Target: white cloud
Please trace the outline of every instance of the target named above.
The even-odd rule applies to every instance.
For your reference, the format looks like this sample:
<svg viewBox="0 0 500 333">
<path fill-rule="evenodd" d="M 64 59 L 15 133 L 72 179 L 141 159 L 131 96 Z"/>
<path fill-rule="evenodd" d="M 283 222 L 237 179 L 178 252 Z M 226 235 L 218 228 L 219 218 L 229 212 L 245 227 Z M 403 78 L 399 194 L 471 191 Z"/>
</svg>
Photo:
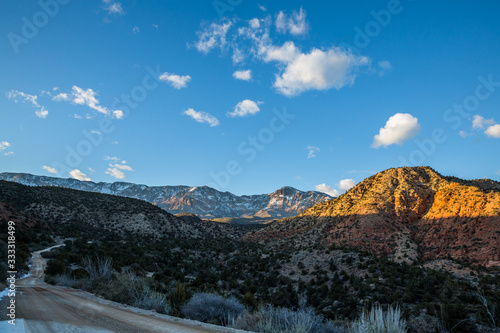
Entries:
<svg viewBox="0 0 500 333">
<path fill-rule="evenodd" d="M 307 158 L 313 158 L 317 156 L 316 154 L 320 151 L 320 148 L 319 148 L 315 146 L 308 146 L 306 149 L 308 150 L 308 154 Z"/>
<path fill-rule="evenodd" d="M 10 147 L 10 143 L 6 141 L 0 141 L 0 152 Z"/>
<path fill-rule="evenodd" d="M 105 174 L 107 174 L 117 179 L 122 179 L 126 178 L 126 177 L 125 173 L 116 168 L 108 168 L 105 172 Z"/>
<path fill-rule="evenodd" d="M 265 12 L 267 11 L 267 8 L 262 5 L 258 4 L 258 8 L 262 11 Z"/>
<path fill-rule="evenodd" d="M 472 125 L 474 129 L 482 129 L 486 126 L 490 125 L 494 125 L 495 123 L 494 119 L 486 119 L 482 116 L 478 115 L 474 115 Z"/>
<path fill-rule="evenodd" d="M 341 192 L 342 191 L 347 191 L 356 185 L 356 182 L 352 179 L 344 179 L 339 182 L 338 186 Z"/>
<path fill-rule="evenodd" d="M 8 98 L 12 100 L 16 103 L 21 102 L 29 104 L 36 109 L 35 114 L 40 118 L 47 118 L 48 114 L 49 114 L 48 110 L 46 110 L 44 106 L 41 106 L 38 102 L 38 96 L 29 94 L 15 90 L 11 90 L 7 95 Z"/>
<path fill-rule="evenodd" d="M 198 51 L 202 52 L 206 54 L 214 48 L 219 47 L 222 51 L 226 45 L 227 41 L 226 36 L 229 29 L 232 25 L 232 21 L 226 21 L 220 24 L 212 23 L 208 26 L 202 31 L 198 33 L 198 40 L 194 45 Z"/>
<path fill-rule="evenodd" d="M 500 138 L 500 125 L 495 122 L 493 118 L 489 119 L 486 119 L 482 116 L 478 115 L 474 115 L 473 118 L 472 127 L 477 130 L 484 130 L 484 132 L 488 137 L 493 138 Z"/>
<path fill-rule="evenodd" d="M 288 32 L 293 35 L 301 35 L 306 33 L 308 29 L 308 25 L 306 21 L 306 12 L 301 8 L 299 12 L 295 11 L 289 16 L 282 11 L 278 13 L 275 23 L 277 31 L 281 33 L 286 33 Z"/>
<path fill-rule="evenodd" d="M 8 156 L 12 155 L 15 153 L 11 151 L 7 152 L 6 152 L 1 155 Z"/>
<path fill-rule="evenodd" d="M 111 110 L 108 108 L 101 105 L 99 101 L 96 97 L 97 93 L 90 88 L 85 90 L 75 85 L 73 85 L 71 93 L 60 93 L 52 98 L 55 101 L 61 101 L 70 102 L 73 104 L 84 105 L 100 113 L 114 118 L 119 119 L 123 118 L 124 114 L 122 110 Z M 87 115 L 87 120 L 89 117 Z"/>
<path fill-rule="evenodd" d="M 266 45 L 262 45 L 259 50 L 263 60 L 266 62 L 276 61 L 286 63 L 290 63 L 301 54 L 300 50 L 297 48 L 293 42 L 285 42 L 282 46 Z"/>
<path fill-rule="evenodd" d="M 77 169 L 75 169 L 71 171 L 70 172 L 71 177 L 80 181 L 91 181 L 91 179 L 85 174 L 79 170 Z"/>
<path fill-rule="evenodd" d="M 232 60 L 234 64 L 238 64 L 244 61 L 245 57 L 245 56 L 242 50 L 236 47 L 233 50 Z"/>
<path fill-rule="evenodd" d="M 35 113 L 38 117 L 43 119 L 47 118 L 48 114 L 49 114 L 48 110 L 47 110 L 42 106 L 40 110 L 35 111 Z"/>
<path fill-rule="evenodd" d="M 55 168 L 48 166 L 44 166 L 46 165 L 42 166 L 42 169 L 46 170 L 48 172 L 53 174 L 57 174 L 57 170 Z"/>
<path fill-rule="evenodd" d="M 242 117 L 250 115 L 254 115 L 260 111 L 259 104 L 262 104 L 262 102 L 257 102 L 247 99 L 242 101 L 237 104 L 232 112 L 228 112 L 227 115 L 230 117 Z"/>
<path fill-rule="evenodd" d="M 418 124 L 418 119 L 410 114 L 397 113 L 393 116 L 389 118 L 384 127 L 380 129 L 379 134 L 375 135 L 373 144 L 372 144 L 371 148 L 379 148 L 381 145 L 386 147 L 393 144 L 401 144 L 407 140 L 412 138 L 417 135 L 420 131 L 421 127 L 419 123 Z"/>
<path fill-rule="evenodd" d="M 237 70 L 239 71 L 235 71 L 232 76 L 236 79 L 241 80 L 247 81 L 251 80 L 252 77 L 251 70 Z"/>
<path fill-rule="evenodd" d="M 485 134 L 489 137 L 496 138 L 500 138 L 500 124 L 494 124 L 496 125 L 489 126 L 485 132 Z"/>
<path fill-rule="evenodd" d="M 104 8 L 109 14 L 116 14 L 121 15 L 125 14 L 125 11 L 123 9 L 122 4 L 118 2 L 114 2 L 110 0 L 103 0 Z"/>
<path fill-rule="evenodd" d="M 104 159 L 104 160 L 108 161 L 112 161 L 117 162 L 120 160 L 118 157 L 105 156 Z"/>
<path fill-rule="evenodd" d="M 152 26 L 156 29 L 158 29 L 160 27 L 156 24 L 152 24 Z"/>
<path fill-rule="evenodd" d="M 88 170 L 92 173 L 95 173 L 95 170 L 93 168 L 89 167 L 88 166 Z"/>
<path fill-rule="evenodd" d="M 120 158 L 116 157 L 105 156 L 103 160 L 116 162 L 108 164 L 108 168 L 106 169 L 105 174 L 107 174 L 117 179 L 122 179 L 126 178 L 126 173 L 125 175 L 124 171 L 134 171 L 132 167 L 129 166 L 125 160 L 121 160 Z"/>
<path fill-rule="evenodd" d="M 121 110 L 116 110 L 112 111 L 112 117 L 118 119 L 122 119 L 124 116 L 124 112 Z"/>
<path fill-rule="evenodd" d="M 133 33 L 136 34 L 140 32 L 140 28 L 138 26 L 134 26 L 134 28 L 132 30 Z"/>
<path fill-rule="evenodd" d="M 338 197 L 340 194 L 340 192 L 332 187 L 327 185 L 323 183 L 315 186 L 315 190 L 329 195 L 333 197 Z"/>
<path fill-rule="evenodd" d="M 309 90 L 327 90 L 333 88 L 339 89 L 347 85 L 353 84 L 356 76 L 353 72 L 357 67 L 370 64 L 368 58 L 355 55 L 339 48 L 333 48 L 326 51 L 314 49 L 308 54 L 301 53 L 288 63 L 283 73 L 277 77 L 274 86 L 278 91 L 287 96 L 294 96 Z"/>
<path fill-rule="evenodd" d="M 109 164 L 110 167 L 115 168 L 122 170 L 129 171 L 134 171 L 131 167 L 125 164 L 120 164 L 116 163 L 118 164 Z M 124 160 L 122 163 L 125 162 Z"/>
<path fill-rule="evenodd" d="M 203 123 L 207 123 L 212 127 L 218 126 L 220 123 L 218 119 L 207 112 L 197 111 L 191 108 L 189 108 L 183 112 L 183 114 L 188 116 L 195 120 L 196 122 Z"/>
<path fill-rule="evenodd" d="M 299 12 L 295 12 L 290 15 L 280 12 L 274 21 L 270 15 L 246 21 L 235 19 L 230 21 L 226 19 L 207 25 L 197 33 L 198 39 L 195 43 L 196 49 L 205 54 L 216 48 L 220 48 L 222 54 L 233 52 L 231 56 L 233 63 L 237 64 L 242 62 L 248 57 L 267 63 L 274 62 L 277 71 L 273 85 L 278 92 L 290 97 L 295 96 L 309 90 L 327 90 L 333 88 L 339 89 L 347 85 L 352 85 L 360 67 L 366 66 L 371 73 L 382 73 L 391 64 L 386 61 L 379 62 L 381 67 L 376 70 L 371 68 L 371 58 L 357 55 L 348 50 L 335 47 L 324 49 L 313 48 L 308 51 L 303 51 L 291 41 L 286 41 L 281 45 L 276 45 L 271 36 L 272 27 L 276 23 L 279 31 L 298 35 L 306 32 L 308 28 L 305 18 L 305 12 L 302 8 Z"/>
<path fill-rule="evenodd" d="M 258 18 L 254 18 L 249 21 L 249 25 L 253 28 L 256 29 L 260 27 L 260 20 Z"/>
<path fill-rule="evenodd" d="M 189 75 L 181 76 L 171 73 L 165 72 L 158 78 L 161 80 L 168 83 L 173 87 L 177 89 L 179 89 L 187 87 L 187 83 L 192 79 Z"/>
</svg>

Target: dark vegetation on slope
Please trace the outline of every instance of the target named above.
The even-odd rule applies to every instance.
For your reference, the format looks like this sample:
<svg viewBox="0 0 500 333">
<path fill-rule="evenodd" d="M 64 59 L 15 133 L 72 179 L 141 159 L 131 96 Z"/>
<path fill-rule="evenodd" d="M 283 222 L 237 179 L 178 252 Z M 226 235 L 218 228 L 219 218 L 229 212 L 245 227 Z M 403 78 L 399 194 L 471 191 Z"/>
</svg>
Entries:
<svg viewBox="0 0 500 333">
<path fill-rule="evenodd" d="M 155 310 L 183 316 L 183 310 L 192 295 L 199 293 L 215 293 L 228 297 L 233 297 L 251 311 L 259 311 L 266 303 L 276 307 L 297 308 L 302 297 L 320 316 L 346 324 L 374 305 L 400 305 L 411 331 L 435 330 L 439 325 L 448 330 L 455 326 L 454 332 L 487 332 L 486 326 L 494 326 L 476 294 L 484 294 L 490 310 L 496 305 L 493 318 L 499 323 L 500 311 L 500 277 L 486 268 L 471 270 L 466 280 L 451 274 L 401 262 L 397 263 L 384 256 L 375 256 L 368 251 L 335 244 L 307 244 L 285 247 L 242 241 L 241 236 L 254 231 L 249 227 L 238 227 L 190 219 L 186 221 L 178 218 L 142 201 L 106 195 L 56 188 L 29 188 L 16 184 L 0 182 L 0 202 L 9 207 L 13 215 L 1 217 L 0 222 L 4 226 L 6 221 L 15 217 L 20 229 L 25 218 L 34 243 L 48 242 L 50 238 L 42 240 L 44 234 L 69 238 L 64 248 L 56 249 L 45 255 L 51 259 L 47 269 L 48 281 L 86 289 L 114 300 L 134 304 L 146 304 Z M 104 276 L 92 278 L 87 265 L 88 259 L 96 263 L 97 258 L 111 258 L 111 270 Z M 138 297 L 144 291 L 157 301 Z M 260 231 L 274 230 L 272 225 Z M 138 290 L 136 296 L 126 290 Z"/>
</svg>

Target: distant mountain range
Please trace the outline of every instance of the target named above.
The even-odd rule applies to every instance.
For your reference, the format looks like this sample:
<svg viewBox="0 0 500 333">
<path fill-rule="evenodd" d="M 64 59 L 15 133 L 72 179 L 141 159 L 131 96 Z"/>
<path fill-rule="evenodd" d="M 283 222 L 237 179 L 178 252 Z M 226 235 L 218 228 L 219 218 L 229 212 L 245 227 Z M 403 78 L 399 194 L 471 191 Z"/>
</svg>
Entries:
<svg viewBox="0 0 500 333">
<path fill-rule="evenodd" d="M 475 180 L 463 180 L 453 177 L 444 177 L 429 167 L 406 167 L 386 170 L 368 178 L 336 199 L 321 203 L 304 211 L 296 217 L 282 219 L 266 228 L 245 236 L 247 240 L 284 247 L 290 246 L 305 247 L 321 244 L 355 247 L 382 255 L 387 255 L 398 261 L 412 263 L 436 259 L 451 258 L 479 264 L 488 267 L 500 267 L 500 183 L 489 179 Z"/>
<path fill-rule="evenodd" d="M 332 199 L 333 198 L 321 192 L 311 191 L 300 191 L 291 187 L 284 187 L 270 194 L 250 195 L 238 196 L 229 192 L 222 192 L 207 186 L 196 187 L 182 186 L 149 186 L 123 182 L 106 183 L 102 181 L 98 183 L 52 177 L 34 175 L 22 173 L 0 173 L 0 180 L 10 181 L 29 186 L 55 186 L 85 191 L 121 196 L 143 200 L 151 203 L 173 214 L 192 213 L 202 218 L 215 218 L 253 216 L 264 218 L 278 218 L 294 216 L 304 210 L 324 201 Z"/>
</svg>

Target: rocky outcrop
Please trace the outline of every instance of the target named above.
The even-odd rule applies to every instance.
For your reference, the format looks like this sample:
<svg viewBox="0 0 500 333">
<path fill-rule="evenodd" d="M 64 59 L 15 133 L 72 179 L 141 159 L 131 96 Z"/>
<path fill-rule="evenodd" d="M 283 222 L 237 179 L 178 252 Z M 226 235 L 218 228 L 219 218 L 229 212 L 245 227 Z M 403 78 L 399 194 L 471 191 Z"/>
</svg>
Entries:
<svg viewBox="0 0 500 333">
<path fill-rule="evenodd" d="M 397 261 L 429 260 L 450 257 L 454 259 L 472 262 L 490 267 L 500 265 L 500 183 L 489 180 L 466 181 L 451 177 L 444 177 L 429 167 L 405 167 L 386 170 L 365 180 L 338 198 L 321 203 L 306 210 L 294 218 L 283 219 L 266 228 L 246 236 L 248 240 L 269 242 L 283 246 L 309 246 L 317 243 L 341 245 L 369 250 L 378 254 L 391 255 Z"/>
</svg>

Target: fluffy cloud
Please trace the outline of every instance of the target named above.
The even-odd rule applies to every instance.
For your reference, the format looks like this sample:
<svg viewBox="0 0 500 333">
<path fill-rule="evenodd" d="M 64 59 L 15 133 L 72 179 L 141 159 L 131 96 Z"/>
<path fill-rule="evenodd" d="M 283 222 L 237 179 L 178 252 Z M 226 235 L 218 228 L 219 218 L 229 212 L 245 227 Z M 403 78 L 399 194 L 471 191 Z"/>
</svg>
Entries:
<svg viewBox="0 0 500 333">
<path fill-rule="evenodd" d="M 227 41 L 226 36 L 230 27 L 232 26 L 232 22 L 226 21 L 219 24 L 213 23 L 208 26 L 202 31 L 198 33 L 198 41 L 194 45 L 197 50 L 206 54 L 218 46 L 222 51 L 226 45 Z"/>
<path fill-rule="evenodd" d="M 263 102 L 257 102 L 247 99 L 238 103 L 235 107 L 233 111 L 226 114 L 230 117 L 242 117 L 250 115 L 254 115 L 260 111 L 260 109 L 258 105 L 262 103 Z"/>
<path fill-rule="evenodd" d="M 320 150 L 321 149 L 315 146 L 308 146 L 306 149 L 308 150 L 308 154 L 307 158 L 309 159 L 318 156 L 316 155 Z"/>
<path fill-rule="evenodd" d="M 183 114 L 188 116 L 195 120 L 197 122 L 202 123 L 206 123 L 210 125 L 210 127 L 214 127 L 219 125 L 220 123 L 218 119 L 207 112 L 197 111 L 191 108 L 189 108 L 183 112 Z"/>
<path fill-rule="evenodd" d="M 121 15 L 125 14 L 125 11 L 124 11 L 121 3 L 112 1 L 113 0 L 103 0 L 104 8 L 109 14 L 116 14 Z"/>
<path fill-rule="evenodd" d="M 356 185 L 356 182 L 352 179 L 344 179 L 339 182 L 338 186 L 341 191 L 347 191 Z"/>
<path fill-rule="evenodd" d="M 410 114 L 397 113 L 393 116 L 389 118 L 384 127 L 380 129 L 379 134 L 375 135 L 373 144 L 372 144 L 371 148 L 379 148 L 381 145 L 386 147 L 393 144 L 401 144 L 407 140 L 412 138 L 417 135 L 420 131 L 421 127 L 419 123 L 418 124 L 418 119 Z"/>
<path fill-rule="evenodd" d="M 340 194 L 340 192 L 332 187 L 327 185 L 323 183 L 315 186 L 315 190 L 329 195 L 333 197 L 338 197 Z"/>
<path fill-rule="evenodd" d="M 57 170 L 55 168 L 48 166 L 42 166 L 42 169 L 46 170 L 48 172 L 53 174 L 57 174 Z"/>
<path fill-rule="evenodd" d="M 104 172 L 114 178 L 118 179 L 122 179 L 126 178 L 126 177 L 125 173 L 116 168 L 109 168 Z"/>
<path fill-rule="evenodd" d="M 96 97 L 97 93 L 90 88 L 86 90 L 74 85 L 70 93 L 60 93 L 52 98 L 55 101 L 64 101 L 79 105 L 84 105 L 97 112 L 114 118 L 119 119 L 123 118 L 124 114 L 122 110 L 111 110 L 108 108 L 101 105 L 99 101 Z"/>
<path fill-rule="evenodd" d="M 234 20 L 230 21 L 226 19 L 206 26 L 198 32 L 198 39 L 195 43 L 196 49 L 205 54 L 218 47 L 223 54 L 232 52 L 232 59 L 234 63 L 241 63 L 248 57 L 252 57 L 256 60 L 266 63 L 273 62 L 277 70 L 273 87 L 280 93 L 290 97 L 295 96 L 310 90 L 326 90 L 334 88 L 339 89 L 347 85 L 353 84 L 359 68 L 366 65 L 371 70 L 371 59 L 357 55 L 348 50 L 335 47 L 324 49 L 313 48 L 308 51 L 303 51 L 292 41 L 286 41 L 280 45 L 274 43 L 271 36 L 272 28 L 275 24 L 279 32 L 288 32 L 294 35 L 305 33 L 307 29 L 307 24 L 305 20 L 305 13 L 302 9 L 289 16 L 280 11 L 274 23 L 270 15 L 248 21 Z M 381 62 L 380 66 L 386 67 L 391 64 L 387 62 Z M 381 68 L 376 71 L 372 70 L 368 72 L 377 72 L 385 70 Z"/>
<path fill-rule="evenodd" d="M 472 125 L 474 129 L 482 129 L 486 126 L 490 125 L 494 125 L 495 123 L 494 119 L 486 119 L 482 116 L 478 115 L 474 115 Z"/>
<path fill-rule="evenodd" d="M 496 138 L 500 138 L 500 124 L 497 124 L 490 126 L 486 129 L 485 134 L 489 137 Z"/>
<path fill-rule="evenodd" d="M 356 76 L 353 72 L 357 67 L 370 64 L 368 58 L 355 55 L 339 48 L 335 48 L 325 51 L 314 48 L 310 53 L 297 55 L 286 67 L 283 73 L 277 77 L 274 86 L 278 91 L 287 96 L 294 96 L 309 90 L 327 90 L 333 88 L 339 89 L 347 85 L 353 84 Z"/>
<path fill-rule="evenodd" d="M 278 13 L 275 23 L 277 31 L 281 33 L 286 33 L 288 32 L 293 35 L 301 35 L 306 33 L 308 29 L 308 25 L 306 21 L 306 12 L 301 8 L 299 12 L 295 11 L 289 16 L 282 11 Z"/>
<path fill-rule="evenodd" d="M 161 80 L 168 83 L 169 84 L 173 87 L 177 89 L 181 89 L 187 87 L 187 83 L 192 79 L 189 75 L 181 76 L 171 73 L 165 72 L 158 78 Z"/>
<path fill-rule="evenodd" d="M 323 183 L 315 186 L 315 189 L 320 192 L 325 193 L 333 197 L 338 197 L 342 192 L 346 192 L 347 191 L 356 185 L 356 182 L 352 179 L 342 179 L 337 185 L 339 189 L 339 190 L 336 189 Z"/>
<path fill-rule="evenodd" d="M 250 26 L 255 29 L 260 27 L 260 20 L 258 18 L 254 18 L 250 20 L 249 23 Z"/>
<path fill-rule="evenodd" d="M 71 177 L 80 181 L 91 181 L 91 179 L 84 174 L 84 173 L 77 169 L 75 169 L 71 171 L 70 172 Z"/>
<path fill-rule="evenodd" d="M 125 160 L 121 160 L 120 158 L 116 157 L 104 156 L 104 160 L 108 161 L 112 161 L 116 163 L 109 163 L 108 166 L 107 171 L 106 169 L 105 174 L 109 175 L 117 179 L 125 179 L 126 175 L 124 171 L 134 171 L 132 167 L 129 166 Z"/>
<path fill-rule="evenodd" d="M 9 142 L 5 141 L 0 141 L 0 153 L 5 156 L 8 156 L 13 154 L 13 152 L 3 152 L 8 149 L 11 145 Z"/>
<path fill-rule="evenodd" d="M 47 117 L 49 113 L 48 110 L 46 110 L 44 106 L 41 106 L 38 102 L 38 96 L 29 94 L 15 90 L 11 90 L 7 95 L 8 98 L 12 100 L 16 103 L 21 102 L 29 104 L 36 109 L 35 113 L 38 117 L 43 119 Z"/>
<path fill-rule="evenodd" d="M 236 79 L 241 80 L 247 81 L 251 80 L 252 77 L 251 70 L 237 70 L 239 71 L 235 71 L 232 76 Z"/>
<path fill-rule="evenodd" d="M 293 42 L 285 42 L 282 46 L 266 45 L 261 45 L 259 52 L 260 56 L 262 56 L 262 60 L 266 62 L 276 61 L 283 63 L 290 63 L 300 55 L 301 55 L 301 51 L 297 48 Z"/>
<path fill-rule="evenodd" d="M 473 118 L 472 127 L 477 130 L 484 130 L 484 132 L 488 137 L 493 138 L 500 138 L 500 124 L 497 124 L 493 118 L 491 119 L 486 119 L 482 116 L 478 115 L 474 115 Z"/>
</svg>

